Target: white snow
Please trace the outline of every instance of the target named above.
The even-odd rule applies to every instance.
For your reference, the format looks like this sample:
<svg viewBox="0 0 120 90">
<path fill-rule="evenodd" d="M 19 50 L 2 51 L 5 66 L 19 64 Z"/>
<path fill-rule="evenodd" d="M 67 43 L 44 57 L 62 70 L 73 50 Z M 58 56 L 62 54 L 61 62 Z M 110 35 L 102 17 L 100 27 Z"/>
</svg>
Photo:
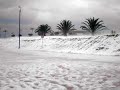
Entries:
<svg viewBox="0 0 120 90">
<path fill-rule="evenodd" d="M 116 37 L 100 36 L 89 37 L 80 37 L 45 37 L 43 43 L 43 47 L 41 43 L 42 42 L 40 37 L 22 37 L 21 44 L 21 48 L 20 50 L 16 49 L 18 48 L 18 38 L 0 39 L 0 90 L 120 90 L 120 50 L 119 52 L 120 46 L 120 36 Z M 102 55 L 119 55 L 117 56 L 99 56 L 100 53 Z M 98 55 L 87 55 L 88 54 L 98 54 Z M 99 48 L 97 47 L 104 47 L 103 49 Z M 86 55 L 80 54 L 81 53 L 85 53 Z M 96 50 L 96 49 L 100 49 L 101 50 Z M 53 52 L 50 51 L 55 51 Z M 61 53 L 58 52 L 63 52 Z M 70 52 L 68 53 L 65 52 Z"/>
<path fill-rule="evenodd" d="M 117 37 L 113 36 L 109 36 L 106 35 L 102 36 L 66 36 L 68 37 L 60 36 L 48 36 L 42 39 L 40 38 L 42 37 L 22 37 L 21 40 L 21 49 L 34 50 L 40 50 L 51 51 L 60 52 L 77 53 L 90 54 L 107 55 L 120 55 L 120 35 L 116 36 Z M 4 44 L 2 45 L 0 46 L 4 46 L 6 48 L 18 48 L 18 38 L 9 38 L 11 39 L 0 40 L 1 44 Z M 8 44 L 5 44 L 6 43 Z"/>
</svg>

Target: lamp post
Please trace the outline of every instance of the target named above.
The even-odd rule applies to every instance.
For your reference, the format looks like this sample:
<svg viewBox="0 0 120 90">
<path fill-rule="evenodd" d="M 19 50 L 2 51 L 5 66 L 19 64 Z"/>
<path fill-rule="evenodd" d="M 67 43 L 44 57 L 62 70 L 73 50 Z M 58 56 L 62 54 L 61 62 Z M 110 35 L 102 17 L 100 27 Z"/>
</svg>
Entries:
<svg viewBox="0 0 120 90">
<path fill-rule="evenodd" d="M 20 49 L 20 34 L 21 36 L 20 32 L 21 28 L 20 29 L 21 17 L 21 8 L 22 7 L 18 6 L 19 10 L 19 45 L 18 49 Z"/>
</svg>

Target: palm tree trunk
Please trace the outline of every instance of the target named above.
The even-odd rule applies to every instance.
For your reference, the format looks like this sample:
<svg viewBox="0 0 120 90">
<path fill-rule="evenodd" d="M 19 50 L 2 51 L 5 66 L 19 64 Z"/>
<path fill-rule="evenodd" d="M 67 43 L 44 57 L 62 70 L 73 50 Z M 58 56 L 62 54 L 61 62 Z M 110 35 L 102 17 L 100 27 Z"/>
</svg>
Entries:
<svg viewBox="0 0 120 90">
<path fill-rule="evenodd" d="M 92 32 L 92 36 L 94 36 L 94 32 Z"/>
<path fill-rule="evenodd" d="M 64 36 L 67 36 L 67 33 L 64 33 Z"/>
<path fill-rule="evenodd" d="M 41 38 L 42 40 L 42 49 L 43 47 L 43 37 Z"/>
<path fill-rule="evenodd" d="M 63 35 L 66 36 L 67 36 L 67 34 Z"/>
</svg>

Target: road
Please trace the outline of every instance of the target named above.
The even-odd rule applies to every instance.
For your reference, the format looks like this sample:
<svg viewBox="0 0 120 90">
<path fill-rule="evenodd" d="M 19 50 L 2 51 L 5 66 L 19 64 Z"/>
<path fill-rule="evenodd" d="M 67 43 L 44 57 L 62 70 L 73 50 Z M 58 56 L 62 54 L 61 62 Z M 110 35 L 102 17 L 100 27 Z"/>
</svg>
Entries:
<svg viewBox="0 0 120 90">
<path fill-rule="evenodd" d="M 5 62 L 3 63 L 8 62 L 38 62 L 42 60 L 45 60 L 49 62 L 50 61 L 57 61 L 55 60 L 64 61 L 76 61 L 80 62 L 78 61 L 93 62 L 108 63 L 120 63 L 120 56 L 107 56 L 91 55 L 76 54 L 68 53 L 63 53 L 51 52 L 36 50 L 37 51 L 33 50 L 35 51 L 25 50 L 17 49 L 13 50 L 9 49 L 0 48 L 0 61 L 1 63 Z"/>
<path fill-rule="evenodd" d="M 14 50 L 2 48 L 0 48 L 0 90 L 89 90 L 116 90 L 120 90 L 120 61 L 119 56 L 107 56 L 87 55 L 78 54 L 64 53 L 48 52 L 44 51 L 40 51 L 20 50 L 22 49 L 18 50 L 19 49 Z"/>
</svg>

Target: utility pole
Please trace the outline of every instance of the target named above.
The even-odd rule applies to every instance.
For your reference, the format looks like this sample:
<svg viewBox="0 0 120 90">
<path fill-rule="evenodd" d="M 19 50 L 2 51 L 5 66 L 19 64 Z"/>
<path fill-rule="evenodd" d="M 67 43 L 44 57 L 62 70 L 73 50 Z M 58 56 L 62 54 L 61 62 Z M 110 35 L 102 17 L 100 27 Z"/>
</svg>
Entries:
<svg viewBox="0 0 120 90">
<path fill-rule="evenodd" d="M 21 21 L 21 8 L 22 7 L 18 6 L 19 10 L 19 45 L 18 49 L 20 49 L 20 38 L 21 32 L 20 34 L 21 29 L 20 25 Z"/>
</svg>

